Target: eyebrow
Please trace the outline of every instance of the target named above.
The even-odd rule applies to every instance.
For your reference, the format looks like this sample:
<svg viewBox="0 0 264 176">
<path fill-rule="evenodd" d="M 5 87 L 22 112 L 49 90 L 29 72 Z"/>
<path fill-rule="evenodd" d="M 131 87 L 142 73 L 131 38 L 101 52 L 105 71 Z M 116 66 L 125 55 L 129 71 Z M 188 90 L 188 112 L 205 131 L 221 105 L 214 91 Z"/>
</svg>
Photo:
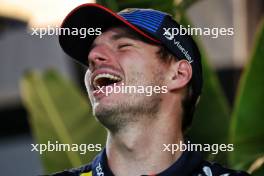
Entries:
<svg viewBox="0 0 264 176">
<path fill-rule="evenodd" d="M 124 31 L 120 32 L 117 34 L 112 35 L 110 39 L 115 41 L 120 39 L 125 38 L 136 40 L 140 40 L 139 38 L 134 35 L 128 33 Z M 97 45 L 96 43 L 92 43 L 92 44 L 89 49 L 88 52 L 90 52 L 93 48 L 97 46 Z"/>
<path fill-rule="evenodd" d="M 127 38 L 137 40 L 139 40 L 137 37 L 131 34 L 123 32 L 120 33 L 116 34 L 115 33 L 112 37 L 111 35 L 111 40 L 117 40 L 123 38 Z"/>
</svg>

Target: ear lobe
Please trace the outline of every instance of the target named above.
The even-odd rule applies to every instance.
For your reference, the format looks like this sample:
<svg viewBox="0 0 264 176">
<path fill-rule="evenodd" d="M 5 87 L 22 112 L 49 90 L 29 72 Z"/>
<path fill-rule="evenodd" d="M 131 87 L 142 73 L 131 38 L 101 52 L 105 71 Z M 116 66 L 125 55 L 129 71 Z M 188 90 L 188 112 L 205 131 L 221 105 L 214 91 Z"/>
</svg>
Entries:
<svg viewBox="0 0 264 176">
<path fill-rule="evenodd" d="M 191 65 L 188 61 L 184 60 L 179 60 L 179 61 L 171 63 L 169 76 L 168 89 L 170 91 L 178 90 L 183 88 L 188 84 L 192 77 L 192 69 Z"/>
</svg>

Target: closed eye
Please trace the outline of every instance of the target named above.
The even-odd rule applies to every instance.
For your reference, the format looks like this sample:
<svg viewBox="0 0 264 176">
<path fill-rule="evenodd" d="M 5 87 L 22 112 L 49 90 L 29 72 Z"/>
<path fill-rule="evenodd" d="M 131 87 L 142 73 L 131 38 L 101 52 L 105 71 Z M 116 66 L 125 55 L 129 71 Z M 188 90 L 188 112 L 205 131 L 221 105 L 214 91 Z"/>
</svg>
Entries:
<svg viewBox="0 0 264 176">
<path fill-rule="evenodd" d="M 124 44 L 120 44 L 118 45 L 118 49 L 121 49 L 127 47 L 132 46 L 132 44 L 126 43 Z"/>
</svg>

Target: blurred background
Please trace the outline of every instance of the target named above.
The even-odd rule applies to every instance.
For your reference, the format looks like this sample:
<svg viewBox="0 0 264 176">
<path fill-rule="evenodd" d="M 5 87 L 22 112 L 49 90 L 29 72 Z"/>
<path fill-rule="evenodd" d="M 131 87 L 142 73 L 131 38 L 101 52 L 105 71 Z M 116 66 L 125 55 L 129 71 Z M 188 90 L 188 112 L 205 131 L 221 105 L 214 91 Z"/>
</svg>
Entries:
<svg viewBox="0 0 264 176">
<path fill-rule="evenodd" d="M 69 57 L 64 54 L 59 46 L 57 35 L 51 36 L 45 35 L 42 39 L 35 35 L 31 36 L 31 28 L 51 26 L 59 26 L 63 19 L 70 10 L 80 4 L 95 1 L 81 0 L 70 1 L 54 0 L 0 0 L 0 119 L 0 165 L 1 175 L 13 176 L 18 174 L 27 176 L 44 173 L 40 159 L 37 153 L 31 151 L 31 143 L 34 143 L 30 128 L 28 113 L 22 104 L 19 87 L 20 80 L 25 72 L 32 69 L 41 71 L 49 68 L 53 68 L 60 71 L 63 75 L 84 89 L 83 80 L 84 68 L 72 61 Z M 234 36 L 221 36 L 217 38 L 212 38 L 209 36 L 201 36 L 200 38 L 209 59 L 208 61 L 210 65 L 217 74 L 226 97 L 231 108 L 233 105 L 239 79 L 245 65 L 247 65 L 251 50 L 253 46 L 253 41 L 257 28 L 264 13 L 264 0 L 200 0 L 190 7 L 187 11 L 187 15 L 195 27 L 207 27 L 211 28 L 216 27 L 234 28 Z M 183 0 L 175 0 L 176 4 Z"/>
</svg>

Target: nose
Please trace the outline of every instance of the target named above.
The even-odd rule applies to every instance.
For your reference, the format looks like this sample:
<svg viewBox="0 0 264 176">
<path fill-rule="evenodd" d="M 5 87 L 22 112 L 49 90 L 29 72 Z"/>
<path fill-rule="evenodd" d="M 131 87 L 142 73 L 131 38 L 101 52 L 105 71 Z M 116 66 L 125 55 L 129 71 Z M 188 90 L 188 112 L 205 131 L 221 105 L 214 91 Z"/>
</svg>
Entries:
<svg viewBox="0 0 264 176">
<path fill-rule="evenodd" d="M 108 49 L 104 46 L 96 46 L 92 48 L 88 55 L 88 58 L 89 68 L 93 68 L 97 66 L 101 66 L 100 65 L 108 63 L 110 60 L 110 55 Z"/>
</svg>

